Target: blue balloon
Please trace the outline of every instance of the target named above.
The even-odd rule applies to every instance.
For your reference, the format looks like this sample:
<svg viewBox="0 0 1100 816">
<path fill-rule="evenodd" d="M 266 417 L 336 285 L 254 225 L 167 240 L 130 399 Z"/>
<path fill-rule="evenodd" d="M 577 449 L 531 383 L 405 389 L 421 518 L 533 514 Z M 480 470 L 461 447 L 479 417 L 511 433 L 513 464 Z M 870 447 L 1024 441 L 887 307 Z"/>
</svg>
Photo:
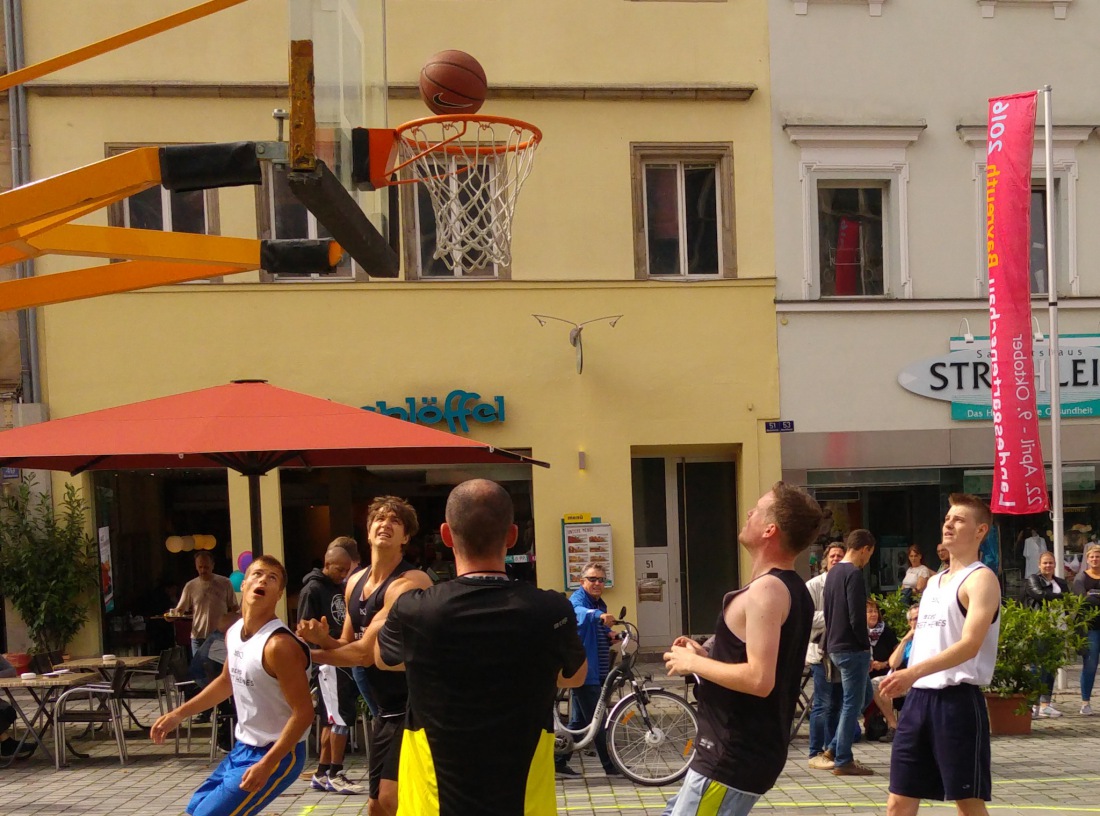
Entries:
<svg viewBox="0 0 1100 816">
<path fill-rule="evenodd" d="M 229 577 L 232 586 L 235 591 L 240 591 L 244 577 L 244 573 L 238 570 L 231 573 Z"/>
</svg>

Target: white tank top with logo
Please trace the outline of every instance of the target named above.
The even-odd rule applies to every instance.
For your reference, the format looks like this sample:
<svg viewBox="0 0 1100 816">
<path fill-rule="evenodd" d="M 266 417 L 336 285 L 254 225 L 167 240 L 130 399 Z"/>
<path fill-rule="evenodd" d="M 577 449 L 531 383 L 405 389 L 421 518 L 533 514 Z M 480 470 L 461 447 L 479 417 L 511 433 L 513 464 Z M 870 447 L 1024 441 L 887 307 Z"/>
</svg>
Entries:
<svg viewBox="0 0 1100 816">
<path fill-rule="evenodd" d="M 229 672 L 238 720 L 235 731 L 236 740 L 255 747 L 267 746 L 277 741 L 291 715 L 291 708 L 283 694 L 278 680 L 267 672 L 263 665 L 263 652 L 268 639 L 279 630 L 290 631 L 279 619 L 272 619 L 246 640 L 242 640 L 243 621 L 238 621 L 226 633 Z M 306 740 L 309 732 L 308 724 L 298 741 Z M 307 678 L 309 670 L 308 650 L 303 649 L 307 656 Z"/>
<path fill-rule="evenodd" d="M 959 589 L 964 581 L 978 569 L 989 569 L 977 560 L 955 574 L 943 572 L 930 578 L 920 600 L 919 615 L 908 666 L 913 666 L 937 655 L 960 640 L 966 615 L 959 597 Z M 940 689 L 961 684 L 986 685 L 991 681 L 995 666 L 1000 624 L 999 609 L 975 657 L 956 666 L 930 674 L 919 679 L 913 684 L 913 688 Z"/>
</svg>

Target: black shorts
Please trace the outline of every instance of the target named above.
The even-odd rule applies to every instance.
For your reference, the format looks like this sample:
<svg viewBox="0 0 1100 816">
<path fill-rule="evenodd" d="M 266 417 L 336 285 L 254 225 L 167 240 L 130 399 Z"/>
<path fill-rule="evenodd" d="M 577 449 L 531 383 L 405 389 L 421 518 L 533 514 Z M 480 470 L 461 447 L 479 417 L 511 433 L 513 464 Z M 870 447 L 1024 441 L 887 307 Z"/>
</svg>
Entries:
<svg viewBox="0 0 1100 816">
<path fill-rule="evenodd" d="M 889 787 L 891 793 L 912 798 L 954 801 L 965 799 L 991 800 L 991 772 L 990 731 L 987 707 L 980 688 L 969 683 L 937 690 L 915 688 L 910 690 L 898 715 L 898 725 L 892 748 Z"/>
<path fill-rule="evenodd" d="M 396 782 L 398 778 L 398 767 L 404 724 L 404 715 L 377 716 L 372 720 L 368 738 L 369 751 L 368 788 L 369 798 L 378 799 L 380 783 L 383 779 Z"/>
</svg>

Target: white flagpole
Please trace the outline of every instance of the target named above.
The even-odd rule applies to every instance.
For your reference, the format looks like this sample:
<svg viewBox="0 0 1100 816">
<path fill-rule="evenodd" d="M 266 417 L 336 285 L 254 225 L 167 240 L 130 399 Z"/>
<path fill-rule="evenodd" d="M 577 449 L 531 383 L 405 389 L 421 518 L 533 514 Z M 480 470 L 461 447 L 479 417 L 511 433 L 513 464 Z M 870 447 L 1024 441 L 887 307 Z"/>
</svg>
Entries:
<svg viewBox="0 0 1100 816">
<path fill-rule="evenodd" d="M 1040 89 L 1044 99 L 1044 124 L 1046 205 L 1045 209 L 1046 253 L 1048 284 L 1049 340 L 1048 362 L 1049 366 L 1052 481 L 1052 499 L 1051 514 L 1056 575 L 1065 578 L 1065 558 L 1063 520 L 1063 499 L 1061 433 L 1061 419 L 1057 285 L 1055 262 L 1055 243 L 1053 217 L 1055 190 L 1052 176 L 1053 154 L 1052 129 L 1052 89 L 1049 84 Z"/>
</svg>

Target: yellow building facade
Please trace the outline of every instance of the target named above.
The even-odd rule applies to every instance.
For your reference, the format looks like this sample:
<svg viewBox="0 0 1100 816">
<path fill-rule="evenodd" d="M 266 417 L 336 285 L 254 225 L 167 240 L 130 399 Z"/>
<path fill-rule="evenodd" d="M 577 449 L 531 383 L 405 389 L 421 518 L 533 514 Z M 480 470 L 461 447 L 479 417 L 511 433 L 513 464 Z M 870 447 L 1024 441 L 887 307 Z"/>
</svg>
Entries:
<svg viewBox="0 0 1100 816">
<path fill-rule="evenodd" d="M 500 447 L 523 450 L 552 466 L 504 474 L 537 558 L 533 576 L 542 587 L 565 589 L 570 571 L 562 517 L 582 513 L 610 525 L 614 585 L 605 595 L 611 608 L 626 606 L 653 646 L 684 632 L 711 632 L 721 592 L 748 578 L 735 538 L 747 510 L 781 473 L 778 438 L 764 424 L 780 418 L 775 327 L 766 4 L 522 0 L 450 3 L 388 0 L 386 14 L 390 124 L 428 115 L 414 91 L 419 67 L 432 52 L 455 47 L 477 55 L 489 75 L 490 95 L 483 112 L 533 121 L 545 136 L 517 209 L 511 267 L 442 277 L 414 267 L 407 250 L 423 227 L 409 193 L 390 219 L 401 218 L 403 272 L 397 280 L 368 279 L 361 272 L 342 279 L 278 280 L 260 272 L 45 307 L 39 321 L 43 399 L 54 418 L 251 377 L 352 405 L 399 407 L 462 390 L 500 408 L 495 422 L 471 424 L 469 435 Z M 213 17 L 36 81 L 28 88 L 33 177 L 41 179 L 132 145 L 274 139 L 273 108 L 286 108 L 287 3 L 253 0 Z M 209 474 L 192 484 L 170 474 L 128 474 L 84 478 L 97 503 L 97 526 L 110 528 L 120 614 L 137 608 L 138 581 L 150 583 L 184 556 L 165 553 L 164 536 L 192 533 L 223 503 L 232 550 L 222 555 L 230 567 L 248 548 L 248 505 L 242 476 Z M 331 535 L 361 534 L 360 504 L 348 499 L 347 485 L 414 492 L 425 526 L 438 524 L 446 489 L 466 476 L 499 474 L 471 469 L 459 473 L 273 474 L 263 481 L 265 550 L 299 566 L 318 558 Z M 90 19 L 82 0 L 38 0 L 25 6 L 27 58 L 32 62 L 151 19 L 150 3 L 109 1 Z M 210 191 L 203 200 L 205 229 L 254 238 L 265 230 L 266 187 Z M 332 0 L 357 22 L 370 55 L 380 40 L 373 3 Z M 565 322 L 535 320 L 537 314 L 575 322 L 620 315 L 619 321 L 588 324 L 583 331 L 583 374 Z M 83 259 L 38 260 L 36 275 L 86 265 Z M 105 225 L 120 216 L 103 211 L 85 221 Z M 159 14 L 189 5 L 174 1 L 156 4 Z"/>
</svg>

